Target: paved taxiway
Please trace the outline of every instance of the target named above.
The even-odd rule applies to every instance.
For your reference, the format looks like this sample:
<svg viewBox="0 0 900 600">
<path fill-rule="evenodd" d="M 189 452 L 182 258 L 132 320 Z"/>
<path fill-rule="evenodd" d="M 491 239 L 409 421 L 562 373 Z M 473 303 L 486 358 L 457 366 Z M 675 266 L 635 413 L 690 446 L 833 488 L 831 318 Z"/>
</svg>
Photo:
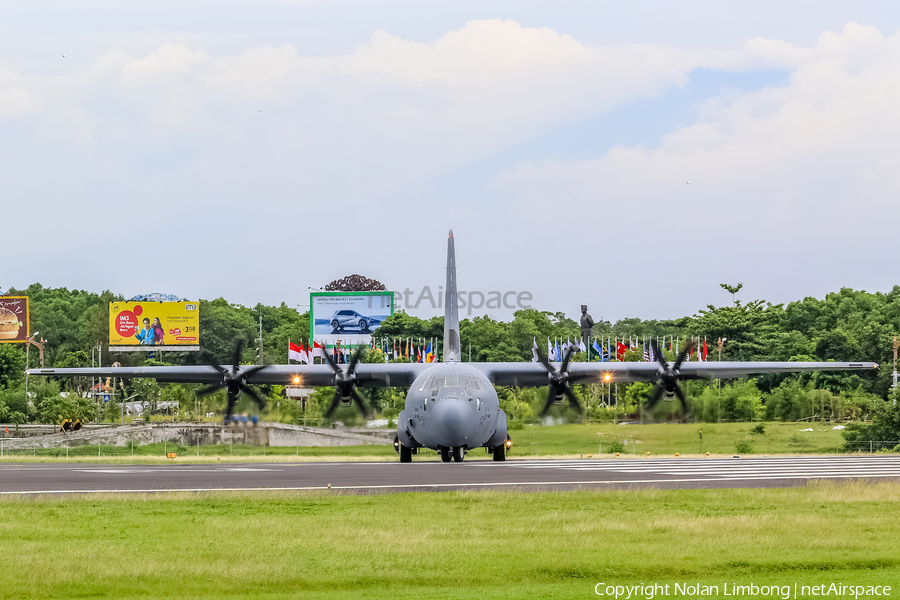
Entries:
<svg viewBox="0 0 900 600">
<path fill-rule="evenodd" d="M 434 491 L 488 489 L 568 490 L 579 489 L 611 489 L 633 487 L 690 488 L 773 487 L 802 485 L 809 480 L 858 478 L 900 480 L 900 456 L 828 456 L 824 457 L 777 457 L 706 459 L 509 460 L 504 463 L 473 461 L 446 464 L 430 461 L 401 464 L 397 462 L 366 462 L 229 464 L 111 465 L 40 463 L 11 463 L 0 465 L 0 494 L 233 490 L 311 490 L 331 488 L 352 493 L 372 493 L 396 491 Z"/>
</svg>

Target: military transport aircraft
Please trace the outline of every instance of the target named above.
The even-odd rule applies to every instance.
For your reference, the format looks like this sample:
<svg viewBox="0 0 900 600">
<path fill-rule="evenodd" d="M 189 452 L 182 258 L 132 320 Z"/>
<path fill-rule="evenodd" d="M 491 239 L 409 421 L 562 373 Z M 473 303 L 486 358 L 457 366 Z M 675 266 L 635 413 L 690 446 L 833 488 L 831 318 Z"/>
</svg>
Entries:
<svg viewBox="0 0 900 600">
<path fill-rule="evenodd" d="M 161 382 L 197 383 L 208 384 L 199 394 L 208 394 L 226 388 L 228 396 L 226 423 L 230 420 L 238 396 L 244 391 L 261 405 L 265 402 L 248 384 L 299 384 L 305 386 L 335 386 L 335 395 L 326 416 L 331 416 L 339 405 L 355 402 L 362 411 L 368 411 L 356 387 L 409 387 L 404 409 L 398 417 L 398 429 L 394 444 L 402 463 L 409 463 L 419 447 L 438 450 L 444 462 L 461 462 L 468 451 L 484 446 L 496 461 L 504 461 L 511 442 L 507 430 L 507 418 L 499 403 L 494 385 L 538 387 L 548 385 L 548 396 L 544 411 L 567 400 L 577 410 L 582 410 L 570 386 L 574 384 L 621 382 L 657 382 L 648 405 L 655 405 L 663 396 L 676 397 L 687 407 L 679 381 L 693 379 L 740 378 L 755 374 L 829 370 L 861 370 L 878 368 L 876 363 L 800 362 L 683 362 L 689 348 L 684 349 L 673 364 L 666 362 L 661 352 L 655 351 L 659 363 L 570 363 L 570 353 L 554 365 L 541 355 L 540 362 L 464 363 L 461 359 L 454 236 L 450 230 L 447 253 L 443 358 L 441 363 L 359 363 L 360 349 L 352 356 L 348 365 L 338 365 L 327 355 L 328 364 L 240 366 L 240 344 L 230 369 L 216 364 L 195 366 L 32 369 L 29 374 L 61 377 L 84 376 L 154 378 Z"/>
</svg>

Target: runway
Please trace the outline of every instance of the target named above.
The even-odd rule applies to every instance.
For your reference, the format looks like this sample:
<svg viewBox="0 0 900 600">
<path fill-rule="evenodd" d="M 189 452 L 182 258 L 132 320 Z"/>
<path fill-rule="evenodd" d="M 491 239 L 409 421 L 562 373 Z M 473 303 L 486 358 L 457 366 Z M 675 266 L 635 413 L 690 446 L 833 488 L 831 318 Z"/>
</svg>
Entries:
<svg viewBox="0 0 900 600">
<path fill-rule="evenodd" d="M 503 463 L 480 461 L 449 463 L 422 461 L 405 464 L 397 462 L 362 462 L 235 464 L 108 465 L 48 463 L 11 463 L 0 465 L 0 495 L 117 492 L 205 491 L 214 490 L 315 490 L 329 489 L 351 493 L 504 489 L 539 490 L 595 490 L 645 487 L 668 488 L 720 488 L 797 486 L 818 479 L 849 479 L 900 480 L 900 456 L 822 456 L 818 457 L 786 457 L 702 459 L 509 460 Z"/>
</svg>

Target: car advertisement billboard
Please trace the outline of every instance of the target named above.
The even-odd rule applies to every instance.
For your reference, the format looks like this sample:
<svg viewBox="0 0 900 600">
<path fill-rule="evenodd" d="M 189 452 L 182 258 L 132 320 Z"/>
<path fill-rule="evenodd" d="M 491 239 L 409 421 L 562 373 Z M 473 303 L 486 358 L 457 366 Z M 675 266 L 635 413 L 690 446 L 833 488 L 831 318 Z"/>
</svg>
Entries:
<svg viewBox="0 0 900 600">
<path fill-rule="evenodd" d="M 139 349 L 163 346 L 199 346 L 199 302 L 126 302 L 110 302 L 109 313 L 109 346 L 133 346 Z"/>
<path fill-rule="evenodd" d="M 28 297 L 14 296 L 0 296 L 0 343 L 19 343 L 26 342 L 30 336 L 29 321 L 29 312 Z"/>
<path fill-rule="evenodd" d="M 377 292 L 336 292 L 314 293 L 310 294 L 310 316 L 312 336 L 316 341 L 332 344 L 339 340 L 343 344 L 353 344 L 370 343 L 373 334 L 389 316 L 393 315 L 393 293 L 385 291 Z"/>
</svg>

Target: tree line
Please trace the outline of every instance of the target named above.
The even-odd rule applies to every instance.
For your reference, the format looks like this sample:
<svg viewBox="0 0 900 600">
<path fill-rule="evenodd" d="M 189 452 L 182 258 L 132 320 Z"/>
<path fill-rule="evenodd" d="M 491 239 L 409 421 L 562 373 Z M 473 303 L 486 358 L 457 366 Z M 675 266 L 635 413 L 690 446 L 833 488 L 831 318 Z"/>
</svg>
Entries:
<svg viewBox="0 0 900 600">
<path fill-rule="evenodd" d="M 845 288 L 822 299 L 808 298 L 784 305 L 734 299 L 731 305 L 706 307 L 693 315 L 671 320 L 626 319 L 596 322 L 591 333 L 598 338 L 659 337 L 706 338 L 713 349 L 718 338 L 727 338 L 722 349 L 722 361 L 874 361 L 881 366 L 870 373 L 822 373 L 791 375 L 766 375 L 750 381 L 685 383 L 692 402 L 691 420 L 710 421 L 827 419 L 838 420 L 871 420 L 890 403 L 893 363 L 892 339 L 900 330 L 900 285 L 890 291 L 872 293 Z M 260 318 L 262 322 L 262 363 L 283 365 L 287 360 L 288 340 L 309 340 L 309 315 L 283 303 L 278 306 L 244 306 L 221 299 L 199 301 L 200 343 L 204 354 L 192 353 L 113 353 L 108 346 L 109 303 L 125 298 L 108 290 L 101 293 L 33 285 L 23 290 L 9 289 L 6 295 L 24 295 L 30 298 L 30 329 L 48 340 L 44 358 L 46 367 L 90 367 L 92 349 L 102 344 L 100 359 L 105 366 L 117 361 L 124 366 L 147 364 L 198 364 L 210 360 L 230 365 L 236 338 L 245 340 L 241 363 L 258 363 Z M 70 379 L 30 378 L 30 403 L 24 393 L 25 349 L 19 344 L 0 344 L 0 422 L 54 421 L 64 417 L 95 418 L 97 405 L 84 397 L 91 383 Z M 485 316 L 463 319 L 460 324 L 463 361 L 531 361 L 534 339 L 544 351 L 547 338 L 576 339 L 581 336 L 579 324 L 561 312 L 521 309 L 508 322 Z M 649 391 L 649 384 L 630 384 L 608 389 L 601 385 L 576 386 L 576 393 L 587 408 L 586 418 L 666 418 L 659 415 L 641 415 L 640 404 Z M 205 414 L 221 409 L 222 398 L 213 396 L 200 403 L 194 399 L 191 387 L 134 381 L 115 382 L 117 399 L 133 395 L 148 400 L 178 400 L 187 412 Z M 422 319 L 400 311 L 385 321 L 375 334 L 378 339 L 443 339 L 443 316 Z M 318 390 L 304 407 L 282 397 L 283 389 L 274 386 L 263 390 L 270 398 L 269 415 L 289 421 L 318 417 L 331 400 L 332 390 Z M 511 420 L 520 424 L 534 421 L 546 398 L 546 390 L 500 388 L 498 392 Z M 364 390 L 372 407 L 388 417 L 401 409 L 405 390 Z M 121 408 L 106 406 L 107 418 L 121 416 Z M 369 351 L 364 360 L 384 360 L 382 353 Z M 348 408 L 337 416 L 345 421 L 357 418 Z M 676 403 L 660 403 L 678 419 Z M 628 352 L 624 360 L 641 360 L 641 352 Z M 31 367 L 37 366 L 36 352 L 31 352 Z M 586 360 L 582 353 L 573 360 Z"/>
</svg>

